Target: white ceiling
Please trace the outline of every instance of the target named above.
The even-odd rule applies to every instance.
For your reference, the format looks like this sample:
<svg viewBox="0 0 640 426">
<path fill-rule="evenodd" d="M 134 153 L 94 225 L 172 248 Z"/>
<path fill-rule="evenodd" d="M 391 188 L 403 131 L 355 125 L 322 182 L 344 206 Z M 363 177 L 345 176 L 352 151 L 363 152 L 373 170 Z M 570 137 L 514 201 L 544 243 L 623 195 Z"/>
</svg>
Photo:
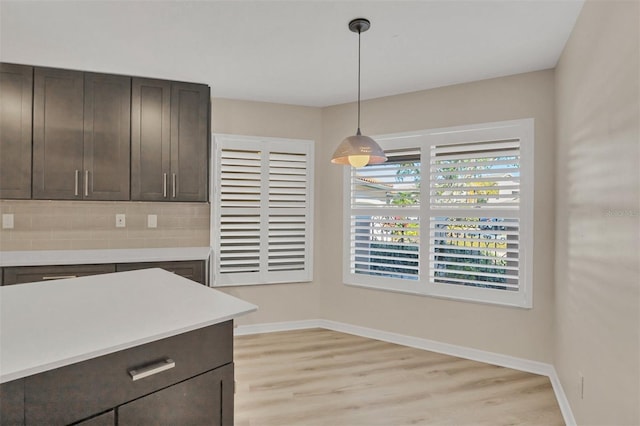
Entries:
<svg viewBox="0 0 640 426">
<path fill-rule="evenodd" d="M 347 24 L 352 18 L 363 17 L 371 19 L 371 29 L 362 35 L 362 97 L 366 99 L 554 67 L 582 8 L 583 0 L 362 1 L 251 1 L 245 0 L 223 1 L 99 1 L 0 1 L 0 61 L 199 82 L 211 85 L 213 96 L 314 106 L 323 106 L 355 101 L 357 94 L 357 35 L 348 30 Z"/>
</svg>

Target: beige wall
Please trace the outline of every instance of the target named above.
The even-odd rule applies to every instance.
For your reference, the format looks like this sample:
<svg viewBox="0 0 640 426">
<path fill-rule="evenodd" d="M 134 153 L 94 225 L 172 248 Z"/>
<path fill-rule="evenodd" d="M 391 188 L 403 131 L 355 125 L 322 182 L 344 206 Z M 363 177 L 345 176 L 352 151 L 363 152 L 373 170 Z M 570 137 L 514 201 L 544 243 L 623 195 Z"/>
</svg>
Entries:
<svg viewBox="0 0 640 426">
<path fill-rule="evenodd" d="M 638 1 L 587 1 L 559 63 L 556 74 L 557 100 L 557 117 L 556 248 L 556 336 L 555 365 L 579 425 L 640 425 L 640 150 L 639 127 L 639 37 L 640 7 Z M 580 372 L 584 377 L 584 399 L 580 398 Z"/>
<path fill-rule="evenodd" d="M 277 137 L 314 140 L 318 150 L 318 143 L 322 138 L 322 118 L 321 109 L 317 108 L 224 99 L 214 99 L 212 105 L 212 125 L 214 133 L 222 133 L 269 137 Z M 312 283 L 279 284 L 225 288 L 221 290 L 260 306 L 257 312 L 239 318 L 236 323 L 242 325 L 287 321 L 293 321 L 320 318 L 319 303 L 320 284 L 317 280 Z M 316 276 L 323 266 L 317 252 L 316 246 L 315 266 Z M 323 187 L 322 176 L 315 173 L 316 188 Z M 320 199 L 316 193 L 315 201 L 316 209 L 316 218 Z M 322 229 L 315 227 L 316 238 L 322 233 Z M 321 162 L 320 158 L 316 157 L 316 171 Z"/>
<path fill-rule="evenodd" d="M 353 104 L 333 106 L 323 110 L 324 138 L 316 151 L 319 162 L 316 172 L 321 182 L 317 187 L 319 205 L 316 223 L 317 280 L 322 286 L 322 315 L 328 319 L 545 362 L 552 361 L 553 290 L 554 168 L 554 72 L 548 70 L 394 96 L 364 102 L 362 106 L 362 131 L 370 135 L 534 117 L 535 121 L 535 236 L 533 275 L 533 310 L 514 308 L 394 293 L 342 285 L 342 167 L 329 164 L 332 152 L 343 138 L 355 132 L 356 110 Z"/>
</svg>

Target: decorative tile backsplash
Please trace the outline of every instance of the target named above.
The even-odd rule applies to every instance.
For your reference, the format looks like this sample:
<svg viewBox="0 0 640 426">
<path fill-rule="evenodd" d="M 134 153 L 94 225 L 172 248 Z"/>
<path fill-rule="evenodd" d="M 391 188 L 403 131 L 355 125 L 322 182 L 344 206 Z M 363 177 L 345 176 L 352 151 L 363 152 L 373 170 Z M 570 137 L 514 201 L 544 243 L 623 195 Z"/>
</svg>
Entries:
<svg viewBox="0 0 640 426">
<path fill-rule="evenodd" d="M 76 201 L 9 200 L 0 200 L 0 214 L 13 214 L 13 229 L 0 229 L 0 251 L 33 250 L 131 248 L 190 247 L 209 246 L 209 236 L 210 206 L 206 203 L 119 202 Z M 115 214 L 125 214 L 125 228 L 116 228 Z M 147 228 L 147 215 L 157 215 L 157 228 Z"/>
</svg>

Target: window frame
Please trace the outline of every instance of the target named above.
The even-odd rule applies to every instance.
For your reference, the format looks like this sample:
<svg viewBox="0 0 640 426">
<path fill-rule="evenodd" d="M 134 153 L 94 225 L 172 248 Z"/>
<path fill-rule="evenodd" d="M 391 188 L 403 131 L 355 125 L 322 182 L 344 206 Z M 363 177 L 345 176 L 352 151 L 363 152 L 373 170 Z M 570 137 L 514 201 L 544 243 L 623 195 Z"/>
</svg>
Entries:
<svg viewBox="0 0 640 426">
<path fill-rule="evenodd" d="M 309 282 L 313 280 L 314 193 L 314 140 L 309 140 L 213 133 L 211 186 L 210 243 L 211 250 L 210 269 L 210 282 L 212 287 L 227 287 Z M 221 189 L 221 179 L 222 167 L 220 167 L 222 149 L 252 150 L 260 151 L 261 157 L 260 163 L 261 189 L 260 207 L 255 209 L 260 216 L 260 232 L 261 236 L 259 244 L 260 268 L 257 272 L 230 274 L 223 278 L 219 266 L 221 250 L 221 216 L 223 209 L 219 200 Z M 275 152 L 286 154 L 304 154 L 306 158 L 305 166 L 306 180 L 305 207 L 295 212 L 305 214 L 304 270 L 294 271 L 270 271 L 264 267 L 268 262 L 270 244 L 265 236 L 265 226 L 268 226 L 270 212 L 283 209 L 269 206 L 268 190 L 269 154 Z"/>
<path fill-rule="evenodd" d="M 532 308 L 533 302 L 532 270 L 534 225 L 533 220 L 534 192 L 534 118 L 522 119 L 448 127 L 373 136 L 384 150 L 408 148 L 420 149 L 420 172 L 421 178 L 419 208 L 407 208 L 406 217 L 416 211 L 420 223 L 419 260 L 419 275 L 417 280 L 400 279 L 352 273 L 351 252 L 351 215 L 362 210 L 352 208 L 352 167 L 345 168 L 343 178 L 343 283 L 347 285 L 408 294 L 525 308 Z M 520 152 L 519 167 L 520 173 L 519 204 L 517 215 L 519 222 L 518 237 L 519 241 L 518 264 L 518 287 L 517 291 L 438 283 L 431 281 L 429 268 L 430 218 L 432 213 L 430 201 L 430 146 L 473 140 L 501 140 L 507 138 L 517 138 L 520 142 L 519 146 Z M 478 213 L 478 217 L 497 217 L 494 212 L 486 210 Z M 452 215 L 459 214 L 452 210 Z"/>
</svg>

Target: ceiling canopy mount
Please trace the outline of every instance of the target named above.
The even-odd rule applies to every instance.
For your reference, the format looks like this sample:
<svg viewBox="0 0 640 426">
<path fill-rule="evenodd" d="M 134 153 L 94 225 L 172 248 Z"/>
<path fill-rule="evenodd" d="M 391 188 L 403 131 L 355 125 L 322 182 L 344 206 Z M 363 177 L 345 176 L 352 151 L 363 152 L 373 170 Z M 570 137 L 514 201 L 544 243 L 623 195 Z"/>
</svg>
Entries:
<svg viewBox="0 0 640 426">
<path fill-rule="evenodd" d="M 353 32 L 358 33 L 362 33 L 367 31 L 370 27 L 370 21 L 364 18 L 356 18 L 349 22 L 349 29 Z"/>
</svg>

